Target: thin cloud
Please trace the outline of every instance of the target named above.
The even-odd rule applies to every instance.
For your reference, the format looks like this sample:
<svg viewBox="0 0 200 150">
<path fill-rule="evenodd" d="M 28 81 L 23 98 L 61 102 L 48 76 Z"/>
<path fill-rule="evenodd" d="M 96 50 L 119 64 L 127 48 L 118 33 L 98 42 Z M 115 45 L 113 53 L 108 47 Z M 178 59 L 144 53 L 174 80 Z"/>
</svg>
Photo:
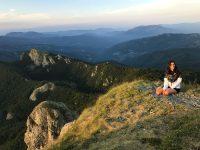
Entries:
<svg viewBox="0 0 200 150">
<path fill-rule="evenodd" d="M 107 20 L 119 20 L 121 19 L 125 21 L 129 21 L 143 23 L 150 23 L 157 22 L 166 23 L 175 22 L 180 21 L 178 22 L 185 21 L 198 21 L 200 18 L 200 1 L 198 0 L 190 0 L 192 1 L 184 0 L 155 0 L 147 3 L 134 5 L 126 8 L 114 10 L 106 10 L 102 12 L 101 12 L 97 15 L 102 18 L 107 18 Z"/>
<path fill-rule="evenodd" d="M 191 22 L 196 22 L 200 20 L 200 0 L 153 0 L 143 3 L 137 3 L 134 5 L 125 8 L 117 9 L 107 8 L 102 11 L 98 11 L 90 13 L 79 13 L 77 9 L 77 15 L 76 11 L 72 14 L 66 12 L 62 14 L 54 13 L 55 12 L 47 13 L 38 12 L 32 13 L 20 13 L 12 7 L 8 12 L 0 12 L 0 23 L 7 22 L 19 22 L 17 23 L 23 22 L 36 24 L 41 25 L 67 24 L 82 24 L 86 23 L 90 24 L 96 24 L 94 23 L 100 24 L 104 23 L 113 24 L 121 23 L 128 24 L 159 24 L 168 23 Z"/>
<path fill-rule="evenodd" d="M 20 13 L 15 10 L 16 9 L 11 9 L 7 12 L 1 12 L 0 15 L 0 23 L 7 22 L 35 22 L 33 21 L 37 22 L 42 21 L 42 22 L 47 21 L 51 19 L 51 16 L 45 13 Z"/>
<path fill-rule="evenodd" d="M 15 12 L 16 10 L 12 8 L 8 10 L 11 12 Z"/>
</svg>

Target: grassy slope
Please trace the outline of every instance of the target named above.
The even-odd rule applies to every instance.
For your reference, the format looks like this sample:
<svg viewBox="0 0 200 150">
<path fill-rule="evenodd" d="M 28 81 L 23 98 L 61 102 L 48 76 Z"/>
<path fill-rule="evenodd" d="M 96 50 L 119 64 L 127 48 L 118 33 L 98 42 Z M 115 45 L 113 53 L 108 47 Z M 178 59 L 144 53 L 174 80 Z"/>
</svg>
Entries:
<svg viewBox="0 0 200 150">
<path fill-rule="evenodd" d="M 181 149 L 199 148 L 200 145 L 199 140 L 200 136 L 199 132 L 200 110 L 195 107 L 189 106 L 183 103 L 176 103 L 175 99 L 180 101 L 193 93 L 193 97 L 186 100 L 193 100 L 199 103 L 200 91 L 200 87 L 188 90 L 186 86 L 184 93 L 170 97 L 154 97 L 154 87 L 155 87 L 161 84 L 158 82 L 154 82 L 138 80 L 129 83 L 125 83 L 110 90 L 106 94 L 99 97 L 95 105 L 89 108 L 85 109 L 78 119 L 72 124 L 64 135 L 57 141 L 57 145 L 56 145 L 50 149 L 61 149 L 135 149 Z"/>
</svg>

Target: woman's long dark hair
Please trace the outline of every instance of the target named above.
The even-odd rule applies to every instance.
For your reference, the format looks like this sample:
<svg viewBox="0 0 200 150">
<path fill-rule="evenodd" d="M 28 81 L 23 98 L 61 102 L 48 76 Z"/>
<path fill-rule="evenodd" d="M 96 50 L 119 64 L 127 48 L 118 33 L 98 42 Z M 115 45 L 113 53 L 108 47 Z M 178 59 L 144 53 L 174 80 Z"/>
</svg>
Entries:
<svg viewBox="0 0 200 150">
<path fill-rule="evenodd" d="M 174 60 L 170 60 L 168 63 L 167 69 L 165 77 L 171 82 L 175 82 L 178 78 L 179 77 L 181 76 L 181 72 L 179 71 L 177 66 Z M 175 65 L 175 67 L 173 71 L 171 71 L 170 67 L 171 63 L 174 63 Z"/>
<path fill-rule="evenodd" d="M 167 69 L 166 73 L 169 74 L 173 74 L 175 72 L 179 72 L 178 68 L 174 60 L 170 60 L 168 63 Z M 171 71 L 170 67 L 171 63 L 174 63 L 175 65 L 175 67 L 173 71 Z"/>
</svg>

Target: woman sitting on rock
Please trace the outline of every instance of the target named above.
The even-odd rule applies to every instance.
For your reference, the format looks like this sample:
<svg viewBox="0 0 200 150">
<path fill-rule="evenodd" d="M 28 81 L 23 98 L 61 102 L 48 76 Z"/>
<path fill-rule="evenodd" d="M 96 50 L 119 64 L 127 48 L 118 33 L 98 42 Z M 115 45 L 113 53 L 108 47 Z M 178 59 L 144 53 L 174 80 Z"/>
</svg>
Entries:
<svg viewBox="0 0 200 150">
<path fill-rule="evenodd" d="M 167 96 L 167 95 L 179 93 L 180 91 L 182 79 L 181 74 L 176 65 L 175 61 L 171 60 L 172 61 L 169 61 L 166 73 L 164 79 L 164 87 L 162 88 L 163 87 L 158 87 L 156 90 L 156 94 L 159 95 L 163 94 L 163 95 Z"/>
</svg>

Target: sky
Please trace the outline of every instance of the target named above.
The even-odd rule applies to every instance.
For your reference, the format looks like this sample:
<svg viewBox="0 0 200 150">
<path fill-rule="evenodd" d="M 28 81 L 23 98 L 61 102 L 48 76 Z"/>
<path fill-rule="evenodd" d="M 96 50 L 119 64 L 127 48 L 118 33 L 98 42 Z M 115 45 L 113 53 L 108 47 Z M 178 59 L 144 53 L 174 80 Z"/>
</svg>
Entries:
<svg viewBox="0 0 200 150">
<path fill-rule="evenodd" d="M 0 30 L 6 30 L 28 28 L 38 27 L 43 26 L 68 25 L 72 27 L 75 26 L 91 26 L 93 25 L 105 27 L 131 27 L 139 25 L 160 24 L 170 24 L 186 22 L 200 22 L 200 0 L 56 0 L 0 0 Z"/>
</svg>

